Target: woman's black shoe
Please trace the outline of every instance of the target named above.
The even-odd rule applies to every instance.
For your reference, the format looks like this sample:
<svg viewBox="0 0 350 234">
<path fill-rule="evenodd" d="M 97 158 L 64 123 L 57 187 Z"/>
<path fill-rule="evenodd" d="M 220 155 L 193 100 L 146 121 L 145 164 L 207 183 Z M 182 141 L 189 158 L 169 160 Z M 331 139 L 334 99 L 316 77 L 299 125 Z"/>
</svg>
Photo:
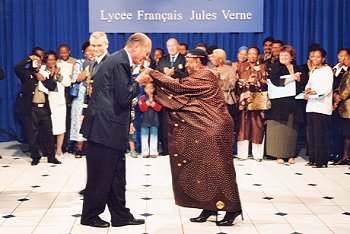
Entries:
<svg viewBox="0 0 350 234">
<path fill-rule="evenodd" d="M 311 167 L 313 168 L 326 168 L 329 166 L 327 164 L 321 165 L 323 164 L 316 164 Z"/>
<path fill-rule="evenodd" d="M 221 221 L 217 221 L 216 224 L 218 226 L 233 226 L 233 223 L 236 218 L 240 215 L 241 215 L 243 221 L 243 215 L 242 211 L 237 211 L 239 212 L 226 212 L 225 216 L 224 217 Z"/>
<path fill-rule="evenodd" d="M 343 159 L 341 160 L 336 163 L 333 164 L 335 165 L 350 165 L 350 159 Z"/>
<path fill-rule="evenodd" d="M 82 158 L 82 151 L 80 150 L 76 150 L 75 157 L 76 158 Z"/>
<path fill-rule="evenodd" d="M 193 222 L 201 223 L 206 221 L 210 216 L 215 215 L 217 216 L 217 211 L 212 211 L 203 209 L 201 213 L 198 217 L 192 218 L 190 218 L 190 221 Z"/>
<path fill-rule="evenodd" d="M 315 165 L 315 163 L 311 162 L 309 162 L 304 165 L 306 166 L 311 166 Z"/>
</svg>

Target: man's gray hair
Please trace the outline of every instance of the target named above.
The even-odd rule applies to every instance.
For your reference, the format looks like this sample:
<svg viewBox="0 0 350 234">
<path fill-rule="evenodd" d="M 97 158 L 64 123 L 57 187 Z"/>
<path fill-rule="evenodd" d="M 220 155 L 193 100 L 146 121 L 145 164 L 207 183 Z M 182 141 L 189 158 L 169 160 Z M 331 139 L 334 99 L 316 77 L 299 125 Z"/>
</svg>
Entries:
<svg viewBox="0 0 350 234">
<path fill-rule="evenodd" d="M 90 39 L 93 38 L 98 39 L 102 38 L 105 39 L 105 40 L 108 44 L 108 39 L 106 33 L 104 32 L 93 32 L 90 37 Z"/>
</svg>

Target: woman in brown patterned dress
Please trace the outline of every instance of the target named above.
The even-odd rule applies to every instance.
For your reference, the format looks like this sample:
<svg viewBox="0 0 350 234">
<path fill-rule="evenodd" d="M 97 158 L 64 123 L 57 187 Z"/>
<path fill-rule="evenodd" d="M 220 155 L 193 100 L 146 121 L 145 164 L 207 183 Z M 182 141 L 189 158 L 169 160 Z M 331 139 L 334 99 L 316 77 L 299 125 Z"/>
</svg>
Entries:
<svg viewBox="0 0 350 234">
<path fill-rule="evenodd" d="M 248 158 L 249 150 L 249 143 L 252 143 L 252 154 L 254 159 L 259 162 L 263 161 L 264 147 L 264 130 L 265 124 L 264 111 L 260 110 L 248 110 L 248 106 L 251 101 L 251 92 L 259 92 L 267 90 L 266 73 L 264 64 L 258 64 L 259 53 L 259 49 L 255 47 L 251 47 L 248 51 L 248 61 L 242 64 L 238 70 L 239 80 L 238 82 L 240 95 L 239 100 L 240 120 L 237 143 L 237 156 L 239 160 L 245 160 Z"/>
<path fill-rule="evenodd" d="M 194 49 L 186 57 L 186 67 L 190 75 L 181 79 L 174 79 L 154 70 L 143 71 L 152 77 L 157 86 L 157 93 L 159 102 L 169 109 L 169 149 L 174 195 L 176 204 L 180 206 L 204 209 L 198 217 L 189 219 L 193 222 L 204 222 L 212 215 L 217 215 L 217 211 L 226 211 L 225 217 L 220 221 L 215 222 L 219 226 L 231 226 L 236 217 L 242 214 L 241 206 L 233 161 L 233 144 L 234 140 L 233 121 L 227 110 L 223 93 L 218 84 L 218 77 L 206 67 L 208 60 L 208 55 L 203 50 Z"/>
</svg>

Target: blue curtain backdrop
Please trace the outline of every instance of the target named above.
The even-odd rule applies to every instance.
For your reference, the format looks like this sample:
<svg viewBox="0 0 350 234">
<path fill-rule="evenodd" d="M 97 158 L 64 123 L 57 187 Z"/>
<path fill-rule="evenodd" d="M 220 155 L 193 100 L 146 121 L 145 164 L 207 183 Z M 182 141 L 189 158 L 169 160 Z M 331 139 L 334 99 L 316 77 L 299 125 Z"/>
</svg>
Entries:
<svg viewBox="0 0 350 234">
<path fill-rule="evenodd" d="M 23 140 L 23 132 L 17 117 L 13 111 L 17 93 L 19 89 L 19 82 L 13 71 L 15 64 L 20 60 L 30 54 L 32 46 L 40 46 L 46 50 L 51 49 L 56 50 L 61 43 L 66 43 L 70 45 L 73 57 L 82 58 L 81 44 L 89 38 L 88 24 L 88 0 L 0 0 L 0 67 L 6 71 L 6 79 L 0 82 L 0 141 Z M 191 49 L 199 42 L 203 42 L 209 45 L 215 44 L 226 51 L 229 59 L 236 60 L 236 51 L 241 45 L 262 47 L 262 41 L 267 36 L 272 36 L 294 46 L 297 52 L 297 62 L 302 63 L 306 62 L 308 45 L 314 42 L 321 44 L 327 51 L 327 62 L 333 65 L 336 61 L 337 51 L 342 47 L 350 47 L 350 35 L 349 31 L 350 17 L 345 13 L 350 12 L 350 0 L 264 0 L 264 33 L 171 33 L 161 34 L 153 33 L 149 35 L 153 42 L 153 48 L 160 47 L 165 49 L 165 43 L 168 38 L 175 37 L 181 42 L 186 42 Z M 131 34 L 117 33 L 108 35 L 110 42 L 110 52 L 122 48 L 127 38 Z"/>
</svg>

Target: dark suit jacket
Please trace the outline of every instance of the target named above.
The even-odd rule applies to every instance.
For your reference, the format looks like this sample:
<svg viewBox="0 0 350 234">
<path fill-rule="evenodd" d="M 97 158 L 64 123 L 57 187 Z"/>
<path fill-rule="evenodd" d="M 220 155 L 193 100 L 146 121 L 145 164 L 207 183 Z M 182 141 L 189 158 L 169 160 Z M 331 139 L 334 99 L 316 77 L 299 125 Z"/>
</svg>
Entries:
<svg viewBox="0 0 350 234">
<path fill-rule="evenodd" d="M 123 49 L 112 54 L 101 64 L 98 72 L 95 76 L 92 95 L 85 115 L 81 129 L 81 133 L 89 140 L 111 148 L 124 150 L 128 145 L 129 126 L 131 118 L 131 107 L 132 99 L 136 97 L 140 92 L 139 84 L 131 79 L 131 70 L 130 65 L 126 51 Z"/>
<path fill-rule="evenodd" d="M 95 81 L 93 81 L 99 69 L 99 68 L 101 65 L 106 59 L 110 54 L 108 52 L 102 59 L 98 64 L 96 60 L 93 60 L 89 69 L 90 69 L 91 78 L 90 78 L 93 82 Z M 88 95 L 85 95 L 84 100 L 84 104 L 86 104 L 88 105 L 90 98 Z M 83 115 L 85 115 L 85 110 L 83 110 Z M 94 85 L 92 82 L 92 87 L 94 87 Z"/>
<path fill-rule="evenodd" d="M 185 56 L 184 56 L 181 54 L 179 54 L 174 63 L 173 67 L 175 68 L 174 71 L 174 75 L 171 77 L 176 78 L 182 78 L 188 76 L 188 74 L 187 70 L 185 66 L 186 65 L 186 61 Z M 160 58 L 157 68 L 156 66 L 156 70 L 160 71 L 160 72 L 164 73 L 164 68 L 166 67 L 170 68 L 170 55 L 167 55 Z"/>
<path fill-rule="evenodd" d="M 100 66 L 106 59 L 110 54 L 108 52 L 102 59 L 99 64 L 98 62 L 97 64 L 96 58 L 93 62 L 92 60 L 92 64 L 90 68 L 91 78 L 93 80 L 95 76 L 98 71 Z"/>
<path fill-rule="evenodd" d="M 36 79 L 36 75 L 31 65 L 32 60 L 28 57 L 19 62 L 15 67 L 15 73 L 19 78 L 21 82 L 21 87 L 20 92 L 18 95 L 15 109 L 17 113 L 24 113 L 28 114 L 32 112 L 32 101 L 35 89 L 38 84 L 38 80 Z M 41 83 L 49 90 L 53 92 L 56 88 L 56 83 L 51 76 Z M 48 95 L 45 93 L 45 100 L 44 107 L 50 111 L 48 99 Z"/>
</svg>

